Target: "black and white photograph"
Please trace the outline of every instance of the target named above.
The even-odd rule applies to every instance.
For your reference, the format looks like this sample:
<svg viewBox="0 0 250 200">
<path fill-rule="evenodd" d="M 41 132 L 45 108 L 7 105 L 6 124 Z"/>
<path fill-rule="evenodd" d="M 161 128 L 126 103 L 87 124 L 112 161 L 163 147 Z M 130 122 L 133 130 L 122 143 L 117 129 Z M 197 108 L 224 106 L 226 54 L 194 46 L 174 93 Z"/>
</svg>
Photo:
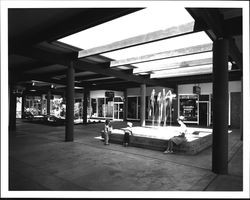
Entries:
<svg viewBox="0 0 250 200">
<path fill-rule="evenodd" d="M 217 198 L 249 198 L 249 165 L 250 145 L 249 133 L 250 127 L 249 90 L 249 1 L 66 1 L 6 1 L 0 1 L 1 7 L 1 198 Z"/>
</svg>

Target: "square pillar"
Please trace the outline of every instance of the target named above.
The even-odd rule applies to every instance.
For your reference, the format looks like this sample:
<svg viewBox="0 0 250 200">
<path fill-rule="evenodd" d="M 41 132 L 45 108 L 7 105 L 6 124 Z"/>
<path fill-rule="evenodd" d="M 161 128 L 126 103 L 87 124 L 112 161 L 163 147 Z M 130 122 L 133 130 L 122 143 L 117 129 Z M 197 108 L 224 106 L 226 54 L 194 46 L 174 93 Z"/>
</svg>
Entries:
<svg viewBox="0 0 250 200">
<path fill-rule="evenodd" d="M 66 126 L 65 141 L 73 141 L 74 139 L 74 83 L 75 75 L 74 62 L 71 62 L 70 65 L 67 70 L 67 79 L 66 98 Z"/>
<path fill-rule="evenodd" d="M 89 88 L 86 88 L 85 86 L 83 93 L 84 93 L 83 102 L 83 124 L 87 124 L 87 115 L 88 103 L 88 99 L 90 95 L 90 93 Z"/>
<path fill-rule="evenodd" d="M 141 126 L 145 126 L 145 121 L 146 105 L 146 84 L 141 84 L 141 89 L 140 87 L 141 91 L 141 96 L 140 100 L 141 98 L 140 113 L 140 124 Z"/>
<path fill-rule="evenodd" d="M 50 115 L 50 104 L 51 96 L 51 92 L 52 91 L 48 90 L 47 95 L 47 115 Z"/>
<path fill-rule="evenodd" d="M 124 106 L 123 113 L 124 111 L 123 116 L 123 120 L 126 121 L 127 121 L 127 108 L 128 110 L 127 106 L 128 108 L 127 95 L 127 89 L 125 89 L 124 92 Z"/>
<path fill-rule="evenodd" d="M 12 86 L 10 86 L 9 91 L 9 130 L 13 130 L 12 131 L 16 130 L 16 94 L 14 92 L 14 87 Z"/>
<path fill-rule="evenodd" d="M 228 174 L 228 105 L 229 101 L 228 92 L 228 53 L 229 49 L 228 40 L 224 38 L 218 39 L 213 43 L 213 112 L 213 133 L 212 156 L 212 171 L 218 174 Z"/>
</svg>

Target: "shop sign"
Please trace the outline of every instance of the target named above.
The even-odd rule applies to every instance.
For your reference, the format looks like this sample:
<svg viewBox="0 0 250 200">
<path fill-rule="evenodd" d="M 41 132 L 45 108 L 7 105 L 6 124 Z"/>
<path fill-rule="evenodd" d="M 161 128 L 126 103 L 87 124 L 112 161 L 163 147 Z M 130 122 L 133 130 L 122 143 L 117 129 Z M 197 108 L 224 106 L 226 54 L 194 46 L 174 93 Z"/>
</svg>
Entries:
<svg viewBox="0 0 250 200">
<path fill-rule="evenodd" d="M 193 93 L 196 94 L 200 94 L 201 92 L 201 88 L 198 86 L 193 86 Z"/>
<path fill-rule="evenodd" d="M 106 91 L 105 93 L 105 97 L 108 98 L 114 98 L 114 92 L 110 91 Z"/>
</svg>

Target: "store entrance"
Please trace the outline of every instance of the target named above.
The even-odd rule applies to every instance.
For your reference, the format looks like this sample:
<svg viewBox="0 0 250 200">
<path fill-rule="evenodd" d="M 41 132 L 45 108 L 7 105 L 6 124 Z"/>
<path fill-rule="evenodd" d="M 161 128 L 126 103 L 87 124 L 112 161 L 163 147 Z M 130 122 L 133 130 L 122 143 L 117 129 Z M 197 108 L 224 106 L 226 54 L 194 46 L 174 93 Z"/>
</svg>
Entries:
<svg viewBox="0 0 250 200">
<path fill-rule="evenodd" d="M 208 102 L 199 102 L 199 125 L 204 126 L 208 126 Z"/>
<path fill-rule="evenodd" d="M 122 120 L 123 118 L 123 104 L 124 106 L 123 102 L 116 103 L 115 101 L 114 106 L 114 119 L 116 119 L 120 120 L 118 119 Z"/>
</svg>

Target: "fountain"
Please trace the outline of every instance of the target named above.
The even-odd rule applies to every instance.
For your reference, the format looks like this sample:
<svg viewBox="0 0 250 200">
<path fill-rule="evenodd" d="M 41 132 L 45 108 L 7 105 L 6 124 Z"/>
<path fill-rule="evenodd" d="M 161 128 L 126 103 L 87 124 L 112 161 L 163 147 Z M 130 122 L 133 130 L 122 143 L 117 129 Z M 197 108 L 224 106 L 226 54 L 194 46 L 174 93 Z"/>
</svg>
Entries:
<svg viewBox="0 0 250 200">
<path fill-rule="evenodd" d="M 155 105 L 154 107 L 155 101 L 155 96 L 154 98 L 155 94 L 155 89 L 153 89 L 151 93 L 150 102 L 149 117 L 153 118 L 152 119 L 152 126 L 154 126 L 155 114 L 155 110 L 154 109 Z"/>
<path fill-rule="evenodd" d="M 143 126 L 145 127 L 135 126 L 131 127 L 132 134 L 130 140 L 131 146 L 146 148 L 163 151 L 166 147 L 168 140 L 172 137 L 180 134 L 179 127 L 172 126 L 172 102 L 176 95 L 170 90 L 166 93 L 165 89 L 162 90 L 162 92 L 158 92 L 156 99 L 156 92 L 154 88 L 151 93 L 150 102 L 149 112 L 149 116 L 152 121 L 152 126 Z M 174 148 L 178 151 L 184 152 L 188 154 L 194 154 L 206 148 L 212 144 L 212 129 L 193 128 L 189 127 L 187 129 L 188 134 L 186 136 L 188 141 Z M 112 133 L 110 137 L 112 142 L 117 143 L 122 143 L 123 139 L 124 131 L 126 127 L 118 129 L 113 129 Z M 167 126 L 167 120 L 170 116 L 170 126 Z M 157 126 L 155 126 L 155 118 L 157 121 Z M 163 119 L 163 127 L 161 125 Z"/>
</svg>

